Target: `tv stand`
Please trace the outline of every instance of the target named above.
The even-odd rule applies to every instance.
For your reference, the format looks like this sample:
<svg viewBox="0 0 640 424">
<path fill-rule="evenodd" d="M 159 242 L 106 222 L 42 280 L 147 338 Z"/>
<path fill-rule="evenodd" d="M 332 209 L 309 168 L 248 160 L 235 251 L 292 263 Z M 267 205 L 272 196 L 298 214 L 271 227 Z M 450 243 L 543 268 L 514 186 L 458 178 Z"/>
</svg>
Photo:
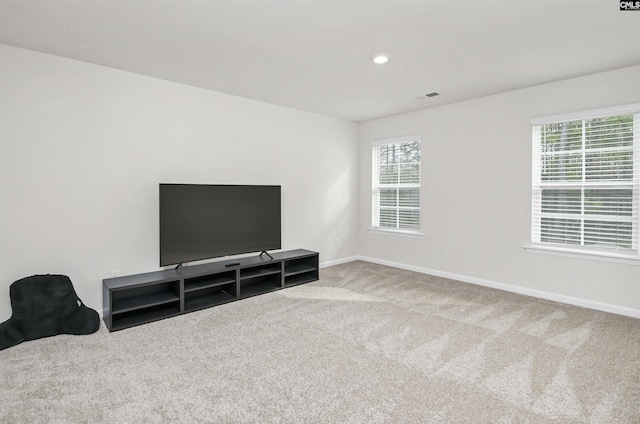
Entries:
<svg viewBox="0 0 640 424">
<path fill-rule="evenodd" d="M 109 331 L 115 331 L 231 302 L 296 285 L 319 280 L 319 253 L 307 250 L 299 249 L 271 254 L 263 252 L 258 256 L 240 258 L 231 265 L 224 261 L 134 275 L 103 279 L 103 319 Z"/>
<path fill-rule="evenodd" d="M 273 259 L 273 255 L 272 257 L 268 252 L 263 250 L 260 254 L 259 256 L 262 257 L 263 254 L 267 255 L 269 258 Z"/>
</svg>

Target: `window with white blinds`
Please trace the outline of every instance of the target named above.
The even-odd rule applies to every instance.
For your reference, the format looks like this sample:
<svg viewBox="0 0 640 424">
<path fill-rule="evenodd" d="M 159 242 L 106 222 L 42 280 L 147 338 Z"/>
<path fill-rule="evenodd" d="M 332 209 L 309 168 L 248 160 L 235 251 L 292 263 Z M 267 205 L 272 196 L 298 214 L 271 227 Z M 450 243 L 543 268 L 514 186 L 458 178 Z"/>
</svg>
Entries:
<svg viewBox="0 0 640 424">
<path fill-rule="evenodd" d="M 532 245 L 537 245 L 562 247 L 599 254 L 638 257 L 640 167 L 640 103 L 623 107 L 552 117 L 533 119 Z"/>
<path fill-rule="evenodd" d="M 373 162 L 372 221 L 372 228 L 377 229 L 408 232 L 417 232 L 420 228 L 420 174 L 421 152 L 421 135 L 408 136 L 375 141 L 373 147 Z"/>
</svg>

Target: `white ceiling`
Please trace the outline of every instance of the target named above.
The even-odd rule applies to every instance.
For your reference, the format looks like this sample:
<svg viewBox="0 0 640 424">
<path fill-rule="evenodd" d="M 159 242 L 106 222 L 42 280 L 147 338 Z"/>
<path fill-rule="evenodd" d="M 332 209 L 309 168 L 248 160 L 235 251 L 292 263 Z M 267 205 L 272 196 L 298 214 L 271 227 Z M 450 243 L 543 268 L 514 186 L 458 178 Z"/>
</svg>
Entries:
<svg viewBox="0 0 640 424">
<path fill-rule="evenodd" d="M 620 12 L 618 0 L 253 0 L 0 0 L 0 41 L 5 44 L 66 57 L 298 109 L 359 122 L 549 82 L 640 64 L 640 12 Z M 380 51 L 392 55 L 387 65 L 374 65 L 369 58 Z M 424 93 L 441 92 L 439 97 L 425 98 Z"/>
</svg>

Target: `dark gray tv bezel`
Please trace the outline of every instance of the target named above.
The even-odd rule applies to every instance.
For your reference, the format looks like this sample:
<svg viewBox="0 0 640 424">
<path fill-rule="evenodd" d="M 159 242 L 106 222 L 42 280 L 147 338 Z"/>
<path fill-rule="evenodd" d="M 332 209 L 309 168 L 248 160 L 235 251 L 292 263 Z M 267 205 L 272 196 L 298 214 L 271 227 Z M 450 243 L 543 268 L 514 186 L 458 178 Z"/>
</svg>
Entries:
<svg viewBox="0 0 640 424">
<path fill-rule="evenodd" d="M 160 267 L 166 267 L 176 265 L 179 267 L 186 263 L 226 257 L 251 253 L 259 252 L 261 255 L 269 250 L 278 250 L 282 248 L 282 185 L 228 184 L 201 184 L 179 183 L 159 183 L 158 215 L 159 219 L 158 225 L 159 231 L 159 257 Z M 230 251 L 223 254 L 196 256 L 180 261 L 175 261 L 172 259 L 163 262 L 162 229 L 162 215 L 161 206 L 162 186 L 187 186 L 210 187 L 239 187 L 262 188 L 278 188 L 279 200 L 279 226 L 280 228 L 278 242 L 273 244 L 265 245 L 256 249 L 240 249 L 236 251 Z"/>
</svg>

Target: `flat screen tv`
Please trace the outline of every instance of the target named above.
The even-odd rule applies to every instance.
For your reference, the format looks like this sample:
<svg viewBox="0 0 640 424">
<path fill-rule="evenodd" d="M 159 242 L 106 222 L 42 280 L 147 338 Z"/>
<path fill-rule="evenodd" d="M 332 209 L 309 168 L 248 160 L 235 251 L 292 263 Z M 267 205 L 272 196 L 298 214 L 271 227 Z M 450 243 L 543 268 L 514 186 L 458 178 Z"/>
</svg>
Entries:
<svg viewBox="0 0 640 424">
<path fill-rule="evenodd" d="M 239 254 L 281 249 L 281 186 L 243 185 L 159 184 L 160 266 L 179 265 L 188 262 Z"/>
</svg>

